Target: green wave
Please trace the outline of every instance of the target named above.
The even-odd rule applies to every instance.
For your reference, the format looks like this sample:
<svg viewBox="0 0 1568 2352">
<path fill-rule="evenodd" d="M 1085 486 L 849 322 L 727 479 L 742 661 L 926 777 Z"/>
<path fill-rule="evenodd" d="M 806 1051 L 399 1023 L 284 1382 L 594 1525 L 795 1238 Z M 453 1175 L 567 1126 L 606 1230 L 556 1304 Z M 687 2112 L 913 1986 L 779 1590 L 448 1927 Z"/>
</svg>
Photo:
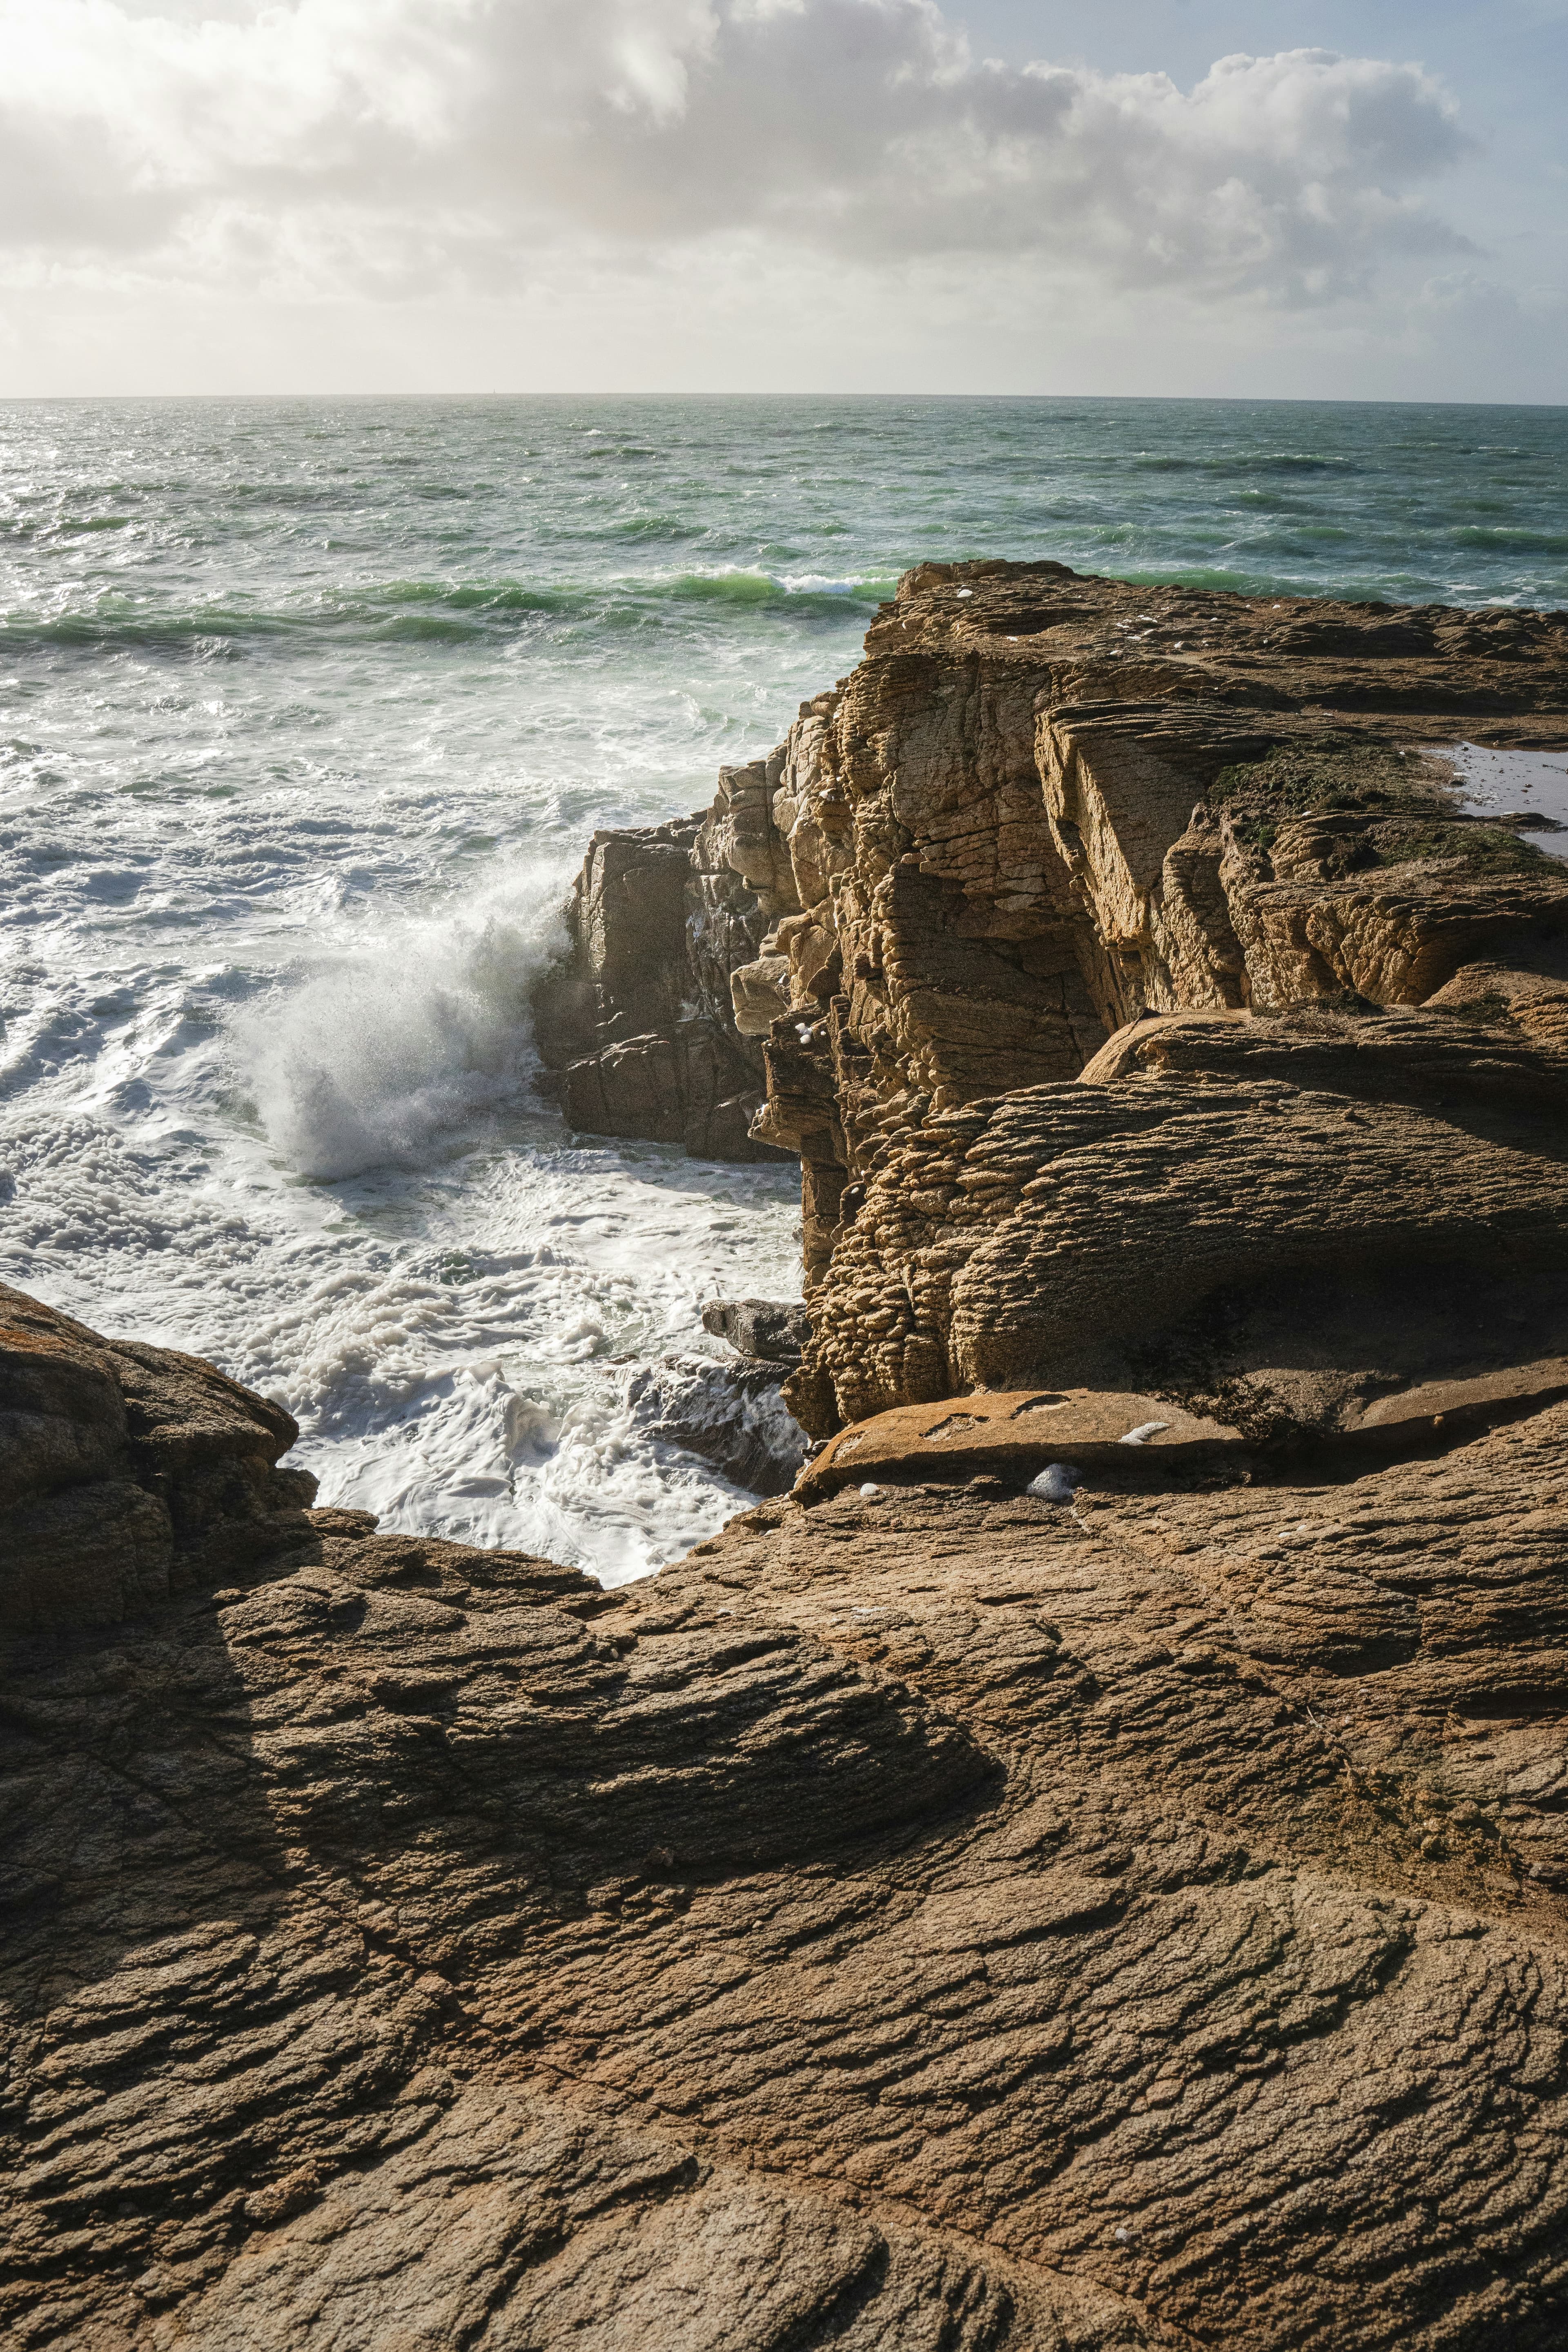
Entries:
<svg viewBox="0 0 1568 2352">
<path fill-rule="evenodd" d="M 1152 473 L 1194 473 L 1207 475 L 1296 475 L 1327 473 L 1342 476 L 1361 472 L 1361 467 L 1350 457 L 1311 453 L 1237 453 L 1201 456 L 1142 454 L 1130 460 L 1133 471 Z"/>
<path fill-rule="evenodd" d="M 766 573 L 736 571 L 713 573 L 684 573 L 663 592 L 674 601 L 833 614 L 841 614 L 847 606 L 874 605 L 892 595 L 897 582 L 893 578 L 818 585 L 792 586 Z"/>
<path fill-rule="evenodd" d="M 800 621 L 844 618 L 847 613 L 866 613 L 893 592 L 892 579 L 792 585 L 767 573 L 728 571 L 648 581 L 621 579 L 569 586 L 540 586 L 511 579 L 457 582 L 393 579 L 349 594 L 272 609 L 216 603 L 181 609 L 138 607 L 121 595 L 100 597 L 91 607 L 46 615 L 15 612 L 0 615 L 0 649 L 15 654 L 34 648 L 164 652 L 239 647 L 247 639 L 462 642 L 551 623 L 616 629 L 644 625 L 672 609 L 710 607 Z"/>
<path fill-rule="evenodd" d="M 1568 532 L 1518 527 L 1472 524 L 1460 527 L 1454 533 L 1455 543 L 1460 547 L 1493 553 L 1515 553 L 1528 555 L 1561 555 L 1568 553 Z"/>
</svg>

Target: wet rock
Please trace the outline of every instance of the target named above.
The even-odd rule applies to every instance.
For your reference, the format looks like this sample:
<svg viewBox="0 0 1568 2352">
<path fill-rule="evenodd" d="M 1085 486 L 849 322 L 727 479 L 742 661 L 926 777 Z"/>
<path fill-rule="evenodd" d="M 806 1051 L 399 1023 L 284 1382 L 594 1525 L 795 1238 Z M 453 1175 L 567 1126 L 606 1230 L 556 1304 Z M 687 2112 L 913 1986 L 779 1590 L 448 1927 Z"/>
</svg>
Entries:
<svg viewBox="0 0 1568 2352">
<path fill-rule="evenodd" d="M 809 1336 L 809 1321 L 805 1308 L 797 1303 L 753 1299 L 710 1302 L 702 1309 L 703 1328 L 711 1335 L 723 1339 L 742 1355 L 775 1363 L 797 1362 Z"/>
<path fill-rule="evenodd" d="M 767 763 L 721 771 L 718 794 L 707 814 L 664 826 L 596 835 L 563 916 L 567 951 L 542 978 L 531 998 L 535 1035 L 547 1073 L 545 1086 L 562 1099 L 569 1122 L 583 1131 L 681 1144 L 693 1156 L 746 1162 L 788 1156 L 750 1132 L 763 1098 L 763 1067 L 751 1024 L 737 1025 L 731 982 L 738 970 L 753 968 L 762 939 L 779 912 L 796 905 L 788 862 L 769 825 Z"/>
<path fill-rule="evenodd" d="M 779 1365 L 762 1360 L 716 1363 L 701 1358 L 671 1356 L 632 1377 L 626 1402 L 649 1434 L 699 1456 L 742 1489 L 759 1496 L 775 1496 L 790 1489 L 805 1458 L 806 1439 L 783 1401 Z"/>
<path fill-rule="evenodd" d="M 692 994 L 686 940 L 686 898 L 700 816 L 657 826 L 596 834 L 561 919 L 568 940 L 565 956 L 543 974 L 533 993 L 534 1039 L 546 1067 L 554 1071 L 604 1045 L 617 1028 L 626 1035 L 668 1026 L 679 1019 Z"/>
<path fill-rule="evenodd" d="M 664 1030 L 633 1036 L 567 1066 L 561 1078 L 562 1103 L 568 1124 L 582 1132 L 681 1144 L 691 1156 L 752 1163 L 787 1158 L 788 1154 L 752 1136 L 751 1128 L 763 1101 L 760 1090 L 747 1086 L 748 1071 L 739 1060 L 723 1028 L 705 1016 L 695 1016 Z"/>
</svg>

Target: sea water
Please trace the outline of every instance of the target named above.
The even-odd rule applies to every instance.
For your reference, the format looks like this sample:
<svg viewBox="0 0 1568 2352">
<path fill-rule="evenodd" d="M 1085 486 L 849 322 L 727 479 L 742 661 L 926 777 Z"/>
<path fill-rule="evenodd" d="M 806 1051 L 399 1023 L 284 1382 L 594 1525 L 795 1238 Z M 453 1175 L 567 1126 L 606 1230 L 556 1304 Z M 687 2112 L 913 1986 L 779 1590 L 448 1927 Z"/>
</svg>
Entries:
<svg viewBox="0 0 1568 2352">
<path fill-rule="evenodd" d="M 0 1274 L 98 1328 L 198 1351 L 292 1408 L 324 1500 L 376 1509 L 386 1524 L 533 1549 L 619 1581 L 711 1533 L 745 1498 L 645 1418 L 637 1374 L 651 1362 L 722 1353 L 700 1329 L 706 1297 L 798 1294 L 798 1187 L 792 1171 L 694 1163 L 668 1149 L 573 1137 L 535 1093 L 525 998 L 589 834 L 702 806 L 719 765 L 768 750 L 805 698 L 852 667 L 870 613 L 910 562 L 981 555 L 1047 557 L 1136 580 L 1469 604 L 1568 604 L 1568 410 L 1092 401 L 501 399 L 26 404 L 0 407 Z"/>
</svg>

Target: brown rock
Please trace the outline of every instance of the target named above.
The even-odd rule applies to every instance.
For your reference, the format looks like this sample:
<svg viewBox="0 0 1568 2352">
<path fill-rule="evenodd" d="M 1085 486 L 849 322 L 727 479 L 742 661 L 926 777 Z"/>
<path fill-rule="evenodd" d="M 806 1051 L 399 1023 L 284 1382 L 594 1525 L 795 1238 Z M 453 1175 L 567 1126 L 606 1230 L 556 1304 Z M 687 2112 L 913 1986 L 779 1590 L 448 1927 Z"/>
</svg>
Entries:
<svg viewBox="0 0 1568 2352">
<path fill-rule="evenodd" d="M 1568 742 L 1568 616 L 1244 601 L 993 563 L 918 568 L 870 631 L 867 660 L 690 825 L 595 845 L 566 964 L 541 994 L 542 1039 L 584 1105 L 706 1150 L 766 1083 L 756 1136 L 801 1155 L 812 1339 L 785 1392 L 825 1447 L 796 1494 L 757 1507 L 655 1580 L 611 1593 L 546 1562 L 379 1531 L 363 1513 L 301 1510 L 310 1483 L 275 1468 L 288 1417 L 193 1360 L 101 1339 L 10 1293 L 0 1373 L 6 1669 L 3 2314 L 19 2347 L 581 2346 L 925 2352 L 1210 2346 L 1236 2352 L 1549 2352 L 1568 2331 L 1568 1204 L 1563 1171 L 1568 866 L 1464 812 L 1434 744 Z M 1019 1491 L 1042 1460 L 1079 1477 Z"/>
<path fill-rule="evenodd" d="M 198 1359 L 129 1341 L 111 1341 L 0 1284 L 0 1636 L 109 1623 L 155 1604 L 203 1575 L 214 1548 L 226 1564 L 274 1550 L 305 1529 L 300 1515 L 314 1496 L 314 1479 L 273 1466 L 299 1433 L 290 1416 Z"/>
<path fill-rule="evenodd" d="M 1338 1425 L 1376 1391 L 1568 1352 L 1568 1200 L 1560 1152 L 1562 1075 L 1552 1053 L 1515 1035 L 1474 1054 L 1435 1016 L 1405 1040 L 1340 1034 L 1315 1014 L 1308 1024 L 1171 1023 L 1131 1049 L 1156 1057 L 1160 1076 L 1032 1089 L 926 1120 L 882 1164 L 812 1300 L 814 1337 L 805 1362 L 828 1373 L 842 1421 L 986 1387 L 1142 1387 L 1262 1434 Z"/>
<path fill-rule="evenodd" d="M 5 2230 L 0 2305 L 18 2346 L 279 2347 L 323 2341 L 755 2347 L 1237 2347 L 1237 2352 L 1430 2352 L 1467 2343 L 1546 2347 L 1568 2317 L 1567 1638 L 1562 1578 L 1565 1404 L 1445 1450 L 1301 1484 L 1115 1447 L 1066 1505 L 950 1477 L 761 1507 L 660 1579 L 615 1593 L 526 1557 L 375 1532 L 366 1514 L 321 1510 L 225 1581 L 172 1594 L 132 1622 L 14 1642 L 7 1660 Z"/>
<path fill-rule="evenodd" d="M 700 1310 L 703 1328 L 711 1335 L 724 1339 L 743 1356 L 764 1361 L 797 1363 L 810 1332 L 805 1307 L 797 1303 L 749 1298 L 741 1300 L 710 1302 Z"/>
<path fill-rule="evenodd" d="M 702 820 L 696 816 L 655 827 L 596 834 L 562 918 L 567 939 L 566 957 L 545 973 L 534 993 L 534 1037 L 546 1066 L 555 1069 L 605 1043 L 602 1031 L 625 1035 L 670 1025 L 679 1018 L 692 992 L 686 939 L 686 909 L 693 849 Z"/>
<path fill-rule="evenodd" d="M 866 659 L 847 682 L 809 705 L 772 761 L 773 829 L 789 846 L 799 906 L 733 982 L 743 1025 L 759 1034 L 769 1010 L 768 1098 L 757 1131 L 799 1150 L 810 1169 L 805 1205 L 807 1286 L 816 1286 L 900 1133 L 936 1111 L 1076 1076 L 1110 1034 L 1142 1014 L 1195 1010 L 1283 1012 L 1300 998 L 1358 997 L 1384 1006 L 1415 1005 L 1480 965 L 1533 975 L 1503 993 L 1520 1025 L 1543 1043 L 1557 1038 L 1568 919 L 1568 867 L 1509 829 L 1467 815 L 1432 745 L 1467 740 L 1545 746 L 1568 742 L 1568 619 L 1520 614 L 1500 627 L 1467 613 L 1244 598 L 1079 578 L 1057 565 L 919 566 L 869 631 Z M 809 1082 L 782 1024 L 811 1033 Z"/>
<path fill-rule="evenodd" d="M 747 1070 L 739 1064 L 727 1034 L 712 1021 L 698 1016 L 659 1032 L 632 1037 L 568 1066 L 562 1076 L 562 1103 L 568 1125 L 585 1132 L 682 1144 L 690 1155 L 734 1161 L 764 1160 L 788 1156 L 750 1134 L 763 1099 L 760 1088 L 746 1087 Z"/>
<path fill-rule="evenodd" d="M 1156 1462 L 1157 1474 L 1164 1476 L 1178 1461 L 1184 1467 L 1247 1466 L 1252 1455 L 1241 1433 L 1147 1395 L 1076 1390 L 1064 1392 L 982 1391 L 939 1403 L 897 1408 L 843 1430 L 810 1462 L 795 1484 L 801 1501 L 812 1501 L 850 1484 L 884 1478 L 945 1479 L 993 1472 L 1024 1484 L 1055 1462 L 1074 1467 L 1126 1465 L 1130 1448 Z"/>
<path fill-rule="evenodd" d="M 733 975 L 759 971 L 758 949 L 773 919 L 796 907 L 787 854 L 767 818 L 771 788 L 766 763 L 721 771 L 718 795 L 706 816 L 596 836 L 563 916 L 568 948 L 533 991 L 534 1034 L 547 1070 L 546 1088 L 561 1096 L 569 1122 L 584 1131 L 682 1144 L 692 1155 L 743 1161 L 776 1156 L 749 1135 L 763 1097 L 757 1019 L 737 1024 L 732 1000 Z"/>
</svg>

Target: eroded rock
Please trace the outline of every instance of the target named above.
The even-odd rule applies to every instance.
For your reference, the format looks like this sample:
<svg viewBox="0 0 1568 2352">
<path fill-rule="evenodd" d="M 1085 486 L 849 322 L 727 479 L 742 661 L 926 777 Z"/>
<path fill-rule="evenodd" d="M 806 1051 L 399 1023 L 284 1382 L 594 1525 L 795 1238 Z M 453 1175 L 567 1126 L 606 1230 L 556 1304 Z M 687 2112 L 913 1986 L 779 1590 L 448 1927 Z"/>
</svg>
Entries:
<svg viewBox="0 0 1568 2352">
<path fill-rule="evenodd" d="M 0 1357 L 0 1507 L 5 1510 L 5 2322 L 26 2347 L 679 2347 L 855 2351 L 1549 2352 L 1568 2331 L 1568 866 L 1462 807 L 1436 744 L 1568 741 L 1568 618 L 1241 600 L 1001 564 L 918 567 L 871 629 L 867 661 L 689 824 L 596 841 L 539 1021 L 571 1100 L 697 1150 L 749 1099 L 758 1140 L 801 1155 L 810 1339 L 785 1393 L 823 1446 L 799 1480 L 654 1580 L 611 1593 L 549 1562 L 383 1531 L 278 1467 L 288 1416 L 194 1360 L 100 1338 L 9 1293 Z M 776 1360 L 662 1366 L 637 1400 L 678 1444 L 731 1444 L 783 1369 Z M 771 1336 L 763 1302 L 733 1303 L 709 1328 L 748 1348 Z"/>
<path fill-rule="evenodd" d="M 1103 1459 L 1066 1505 L 950 1474 L 762 1505 L 661 1578 L 615 1593 L 528 1557 L 378 1532 L 364 1513 L 311 1511 L 268 1556 L 155 1601 L 131 1621 L 13 1640 L 6 1656 L 5 2174 L 10 2192 L 0 2294 L 10 2337 L 24 2347 L 452 2340 L 888 2347 L 1418 2347 L 1547 2345 L 1568 2314 L 1567 1634 L 1563 1619 L 1565 1403 L 1439 1451 L 1292 1482 L 1222 1460 Z"/>
<path fill-rule="evenodd" d="M 777 1363 L 797 1363 L 809 1335 L 809 1322 L 805 1307 L 796 1303 L 750 1298 L 734 1301 L 712 1301 L 702 1308 L 703 1328 L 711 1335 L 724 1339 L 742 1356 Z"/>
<path fill-rule="evenodd" d="M 671 1356 L 630 1376 L 626 1399 L 635 1416 L 651 1437 L 700 1457 L 746 1493 L 765 1496 L 784 1493 L 793 1485 L 805 1454 L 807 1439 L 783 1400 L 783 1365 L 751 1356 L 721 1363 L 693 1356 Z"/>
<path fill-rule="evenodd" d="M 315 1495 L 313 1477 L 274 1466 L 299 1433 L 290 1415 L 196 1358 L 130 1341 L 106 1339 L 7 1286 L 0 1285 L 0 1638 L 50 1629 L 74 1631 L 132 1615 L 205 1576 L 215 1559 L 228 1566 L 274 1551 L 304 1533 L 302 1513 Z"/>
</svg>

